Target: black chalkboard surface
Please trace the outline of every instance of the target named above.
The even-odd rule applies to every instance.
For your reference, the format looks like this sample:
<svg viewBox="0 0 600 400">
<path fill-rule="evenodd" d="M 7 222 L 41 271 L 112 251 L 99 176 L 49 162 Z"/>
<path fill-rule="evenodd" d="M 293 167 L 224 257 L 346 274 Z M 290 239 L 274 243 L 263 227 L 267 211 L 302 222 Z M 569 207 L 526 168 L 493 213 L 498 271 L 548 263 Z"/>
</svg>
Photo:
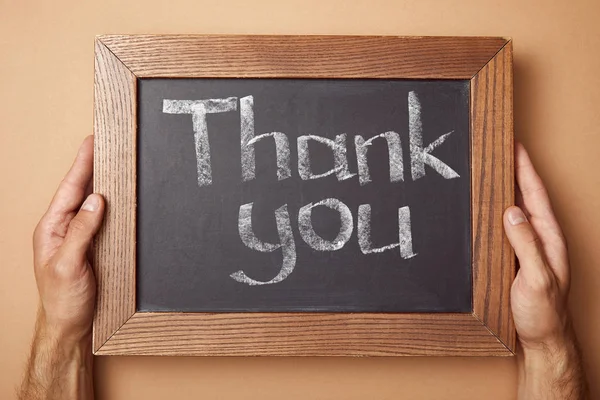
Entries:
<svg viewBox="0 0 600 400">
<path fill-rule="evenodd" d="M 450 80 L 184 79 L 140 79 L 138 83 L 137 311 L 229 312 L 234 311 L 410 312 L 472 312 L 469 138 L 469 80 Z"/>
</svg>

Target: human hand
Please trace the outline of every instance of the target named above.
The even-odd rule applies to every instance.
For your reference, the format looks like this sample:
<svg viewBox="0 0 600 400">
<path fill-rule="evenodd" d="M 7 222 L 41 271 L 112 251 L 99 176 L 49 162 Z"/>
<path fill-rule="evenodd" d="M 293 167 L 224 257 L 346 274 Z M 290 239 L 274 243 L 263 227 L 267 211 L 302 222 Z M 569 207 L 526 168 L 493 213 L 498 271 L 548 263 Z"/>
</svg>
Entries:
<svg viewBox="0 0 600 400">
<path fill-rule="evenodd" d="M 91 332 L 96 290 L 95 280 L 88 257 L 92 239 L 101 226 L 104 210 L 103 196 L 90 194 L 93 171 L 93 136 L 85 139 L 71 168 L 61 183 L 48 209 L 35 229 L 33 237 L 34 270 L 40 298 L 40 308 L 28 363 L 18 397 L 23 400 L 56 398 L 85 400 L 94 398 L 92 371 Z"/>
<path fill-rule="evenodd" d="M 514 320 L 521 344 L 526 350 L 548 346 L 561 341 L 569 334 L 570 324 L 567 304 L 570 276 L 566 242 L 561 229 L 554 215 L 547 192 L 540 178 L 536 172 L 524 147 L 518 142 L 515 147 L 516 178 L 519 190 L 517 196 L 517 205 L 506 210 L 504 217 L 505 232 L 519 260 L 520 266 L 511 290 L 511 303 Z"/>
<path fill-rule="evenodd" d="M 82 144 L 71 168 L 59 186 L 47 211 L 38 224 L 33 235 L 34 268 L 41 304 L 39 317 L 45 329 L 61 340 L 78 341 L 90 333 L 94 309 L 96 289 L 95 280 L 89 261 L 89 250 L 94 236 L 101 226 L 104 210 L 104 202 L 102 196 L 95 194 L 90 194 L 93 171 L 93 136 L 88 136 Z"/>
<path fill-rule="evenodd" d="M 585 399 L 585 379 L 567 305 L 570 280 L 570 274 L 566 240 L 556 219 L 547 193 L 542 181 L 536 172 L 525 149 L 520 143 L 516 143 L 515 150 L 516 178 L 518 186 L 517 206 L 509 207 L 504 213 L 504 225 L 507 236 L 519 260 L 520 267 L 511 288 L 511 308 L 523 356 L 519 364 L 519 399 Z"/>
</svg>

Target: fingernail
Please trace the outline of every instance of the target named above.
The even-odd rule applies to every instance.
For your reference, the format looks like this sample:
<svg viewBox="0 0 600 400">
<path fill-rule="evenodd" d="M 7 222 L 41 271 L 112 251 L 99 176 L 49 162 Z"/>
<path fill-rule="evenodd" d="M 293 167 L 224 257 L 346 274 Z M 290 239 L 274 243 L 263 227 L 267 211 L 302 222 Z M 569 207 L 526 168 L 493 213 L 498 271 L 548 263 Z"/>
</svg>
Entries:
<svg viewBox="0 0 600 400">
<path fill-rule="evenodd" d="M 521 209 L 517 207 L 513 207 L 508 211 L 508 215 L 507 215 L 509 223 L 514 226 L 522 223 L 527 221 L 527 220 L 524 214 Z"/>
<path fill-rule="evenodd" d="M 91 195 L 90 194 L 81 207 L 82 210 L 93 212 L 97 210 L 99 205 L 99 204 L 97 196 Z"/>
</svg>

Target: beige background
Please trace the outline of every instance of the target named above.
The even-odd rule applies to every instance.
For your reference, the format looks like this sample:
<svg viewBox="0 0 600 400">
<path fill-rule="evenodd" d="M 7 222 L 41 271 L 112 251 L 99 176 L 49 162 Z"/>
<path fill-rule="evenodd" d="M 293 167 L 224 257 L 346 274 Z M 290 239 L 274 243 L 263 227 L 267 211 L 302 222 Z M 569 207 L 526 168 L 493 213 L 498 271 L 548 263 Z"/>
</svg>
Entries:
<svg viewBox="0 0 600 400">
<path fill-rule="evenodd" d="M 515 53 L 515 125 L 518 138 L 528 147 L 547 185 L 569 241 L 573 272 L 571 306 L 586 361 L 586 367 L 594 395 L 600 396 L 600 255 L 600 3 L 596 0 L 439 0 L 382 1 L 378 0 L 230 1 L 56 1 L 0 0 L 0 273 L 0 398 L 12 398 L 26 358 L 38 299 L 32 272 L 31 233 L 84 136 L 92 132 L 93 64 L 93 37 L 99 33 L 236 33 L 438 35 L 500 35 L 513 37 Z M 162 358 L 117 357 L 96 359 L 96 384 L 98 399 L 393 399 L 511 399 L 515 397 L 516 372 L 514 359 L 406 358 L 391 359 L 273 358 Z"/>
</svg>

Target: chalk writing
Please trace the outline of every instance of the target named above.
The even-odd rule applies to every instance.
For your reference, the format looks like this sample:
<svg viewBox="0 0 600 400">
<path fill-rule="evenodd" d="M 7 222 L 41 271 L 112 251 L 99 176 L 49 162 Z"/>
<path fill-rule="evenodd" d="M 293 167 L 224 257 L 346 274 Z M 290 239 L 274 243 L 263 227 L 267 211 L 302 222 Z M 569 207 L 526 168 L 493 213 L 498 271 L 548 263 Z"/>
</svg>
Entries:
<svg viewBox="0 0 600 400">
<path fill-rule="evenodd" d="M 399 247 L 401 256 L 404 259 L 412 258 L 416 255 L 413 251 L 412 246 L 412 237 L 410 217 L 410 210 L 408 206 L 403 207 L 398 209 L 399 242 L 381 247 L 377 248 L 372 248 L 371 235 L 371 206 L 368 204 L 359 205 L 358 214 L 358 239 L 361 250 L 363 254 L 378 253 Z"/>
<path fill-rule="evenodd" d="M 253 96 L 247 96 L 240 99 L 241 141 L 241 155 L 242 177 L 244 181 L 249 181 L 255 179 L 255 156 L 254 145 L 259 141 L 266 138 L 272 137 L 275 143 L 277 163 L 277 174 L 278 180 L 283 180 L 291 177 L 290 154 L 288 137 L 283 133 L 279 132 L 265 133 L 255 137 L 254 128 Z"/>
<path fill-rule="evenodd" d="M 346 151 L 346 134 L 340 134 L 333 140 L 315 135 L 305 135 L 298 137 L 297 141 L 298 151 L 298 170 L 301 178 L 304 180 L 316 179 L 325 177 L 335 173 L 339 182 L 357 175 L 349 172 Z M 324 173 L 319 174 L 315 174 L 311 171 L 308 144 L 309 139 L 326 145 L 332 150 L 334 157 L 334 168 Z"/>
<path fill-rule="evenodd" d="M 293 271 L 296 261 L 296 251 L 287 205 L 280 206 L 275 212 L 275 217 L 280 243 L 278 244 L 273 244 L 260 241 L 255 235 L 252 228 L 252 214 L 253 202 L 240 206 L 239 214 L 238 227 L 240 236 L 244 244 L 251 249 L 263 252 L 271 252 L 281 248 L 282 250 L 283 260 L 280 272 L 272 279 L 268 281 L 258 281 L 248 277 L 242 270 L 238 271 L 230 275 L 234 280 L 251 285 L 273 284 L 282 281 Z"/>
<path fill-rule="evenodd" d="M 421 113 L 421 107 L 420 102 L 415 92 L 411 91 L 408 95 L 409 119 L 409 129 L 412 179 L 416 180 L 425 176 L 425 164 L 427 164 L 446 179 L 458 178 L 460 176 L 454 170 L 437 158 L 430 154 L 433 150 L 445 141 L 452 131 L 441 136 L 424 149 L 423 148 Z"/>
<path fill-rule="evenodd" d="M 387 142 L 388 147 L 390 182 L 396 182 L 403 181 L 403 158 L 400 137 L 398 133 L 390 131 L 375 136 L 365 141 L 361 135 L 355 135 L 355 145 L 359 175 L 359 181 L 361 186 L 371 182 L 370 174 L 367 159 L 367 150 L 374 140 L 378 138 L 385 138 Z"/>
<path fill-rule="evenodd" d="M 344 203 L 337 199 L 333 198 L 329 198 L 314 204 L 310 203 L 302 207 L 299 212 L 298 219 L 298 224 L 300 233 L 304 241 L 315 250 L 322 251 L 333 251 L 341 249 L 347 243 L 351 236 L 353 231 L 353 219 L 351 211 Z M 339 233 L 336 238 L 330 241 L 323 238 L 314 231 L 312 224 L 312 209 L 318 206 L 325 206 L 336 211 L 340 214 L 341 225 Z"/>
<path fill-rule="evenodd" d="M 332 139 L 313 134 L 300 135 L 296 140 L 298 159 L 298 174 L 302 180 L 309 181 L 335 175 L 338 181 L 346 181 L 357 176 L 360 187 L 367 186 L 371 181 L 367 151 L 376 139 L 385 139 L 388 151 L 389 179 L 391 183 L 404 182 L 404 161 L 401 137 L 397 131 L 387 131 L 366 139 L 361 135 L 355 135 L 353 141 L 356 157 L 357 172 L 350 172 L 347 148 L 347 133 L 339 133 Z M 352 210 L 340 200 L 335 198 L 328 198 L 302 206 L 298 211 L 297 219 L 300 238 L 315 251 L 339 251 L 351 240 L 354 230 L 354 221 Z M 280 271 L 270 280 L 261 281 L 250 277 L 242 270 L 233 273 L 229 276 L 238 282 L 254 286 L 278 283 L 286 279 L 294 270 L 296 263 L 296 247 L 287 203 L 273 211 L 280 243 L 268 243 L 257 237 L 252 227 L 253 202 L 239 206 L 238 227 L 240 239 L 246 247 L 259 252 L 270 253 L 281 249 L 282 261 Z M 200 187 L 211 185 L 213 181 L 210 154 L 209 132 L 206 118 L 207 114 L 237 111 L 238 97 L 198 100 L 163 100 L 163 112 L 170 114 L 191 114 L 197 162 L 197 180 Z M 262 140 L 274 140 L 277 166 L 276 178 L 281 181 L 292 177 L 290 146 L 288 136 L 282 132 L 270 132 L 256 135 L 254 120 L 254 96 L 239 97 L 241 168 L 241 180 L 247 182 L 256 179 L 256 163 L 255 144 Z M 415 181 L 426 176 L 426 164 L 445 179 L 460 178 L 459 174 L 449 166 L 431 153 L 446 141 L 454 131 L 443 134 L 427 146 L 423 147 L 423 128 L 421 120 L 421 106 L 418 96 L 413 90 L 408 95 L 408 140 L 410 160 L 411 179 Z M 357 240 L 362 254 L 380 253 L 398 248 L 402 259 L 409 259 L 418 255 L 413 250 L 410 206 L 398 207 L 398 241 L 375 248 L 371 238 L 371 204 L 360 204 L 357 211 Z M 337 236 L 332 240 L 325 239 L 313 228 L 312 210 L 317 207 L 326 207 L 339 213 L 340 227 Z M 333 168 L 324 172 L 313 172 L 309 147 L 310 140 L 317 145 L 324 145 L 330 150 L 333 158 Z"/>
<path fill-rule="evenodd" d="M 210 155 L 210 147 L 208 137 L 208 131 L 206 119 L 206 114 L 233 111 L 237 109 L 237 97 L 231 97 L 224 99 L 194 100 L 195 101 L 183 100 L 163 100 L 163 113 L 176 114 L 192 114 L 192 121 L 197 161 L 198 184 L 201 186 L 210 185 L 212 182 L 212 173 Z"/>
</svg>

